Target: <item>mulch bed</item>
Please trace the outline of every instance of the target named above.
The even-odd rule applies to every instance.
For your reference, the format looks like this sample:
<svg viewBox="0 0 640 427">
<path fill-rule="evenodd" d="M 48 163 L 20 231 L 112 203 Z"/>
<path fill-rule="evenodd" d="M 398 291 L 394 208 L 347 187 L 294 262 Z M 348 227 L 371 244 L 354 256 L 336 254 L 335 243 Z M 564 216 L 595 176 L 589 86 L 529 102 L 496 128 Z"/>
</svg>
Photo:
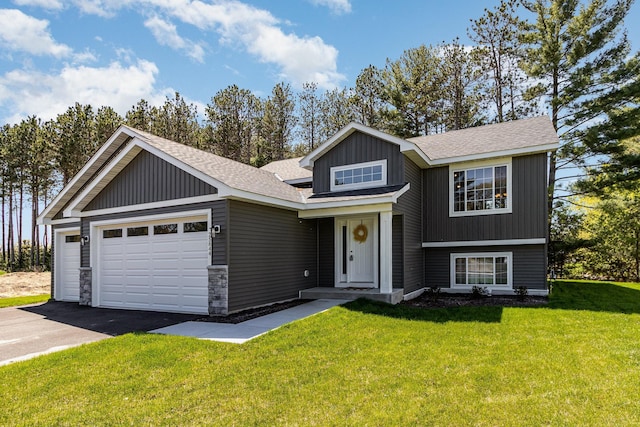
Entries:
<svg viewBox="0 0 640 427">
<path fill-rule="evenodd" d="M 433 295 L 425 293 L 416 298 L 408 301 L 401 302 L 402 305 L 421 308 L 440 308 L 473 306 L 471 307 L 488 306 L 517 307 L 523 307 L 542 306 L 548 304 L 548 297 L 540 296 L 526 296 L 522 297 L 518 296 L 500 295 L 491 296 L 475 297 L 468 294 L 445 294 Z"/>
</svg>

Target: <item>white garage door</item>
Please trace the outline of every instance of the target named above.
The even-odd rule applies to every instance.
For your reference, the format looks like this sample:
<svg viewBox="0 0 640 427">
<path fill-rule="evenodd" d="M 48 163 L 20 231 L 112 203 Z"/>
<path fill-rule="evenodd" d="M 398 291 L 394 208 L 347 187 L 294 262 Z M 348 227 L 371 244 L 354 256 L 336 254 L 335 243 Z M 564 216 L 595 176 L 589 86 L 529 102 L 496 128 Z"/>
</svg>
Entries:
<svg viewBox="0 0 640 427">
<path fill-rule="evenodd" d="M 209 264 L 208 227 L 207 219 L 192 219 L 159 221 L 143 224 L 127 224 L 100 228 L 99 271 L 99 305 L 105 307 L 208 314 L 208 277 L 207 268 Z"/>
<path fill-rule="evenodd" d="M 56 234 L 55 249 L 56 258 L 55 265 L 56 272 L 55 279 L 55 298 L 58 300 L 78 302 L 79 298 L 79 279 L 80 257 L 80 235 L 79 230 L 68 232 L 61 232 Z"/>
</svg>

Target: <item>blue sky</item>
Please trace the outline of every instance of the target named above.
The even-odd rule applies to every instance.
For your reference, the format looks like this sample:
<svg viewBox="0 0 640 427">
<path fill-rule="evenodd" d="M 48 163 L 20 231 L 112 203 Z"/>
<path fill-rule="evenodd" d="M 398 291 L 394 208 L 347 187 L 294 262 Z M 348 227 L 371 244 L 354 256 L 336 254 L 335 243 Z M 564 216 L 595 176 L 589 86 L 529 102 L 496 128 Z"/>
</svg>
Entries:
<svg viewBox="0 0 640 427">
<path fill-rule="evenodd" d="M 157 105 L 177 91 L 201 110 L 216 92 L 234 83 L 261 96 L 267 96 L 275 84 L 283 80 L 297 89 L 306 81 L 316 81 L 321 88 L 351 87 L 360 71 L 370 64 L 383 67 L 387 58 L 397 59 L 404 50 L 424 44 L 435 44 L 459 36 L 463 43 L 469 43 L 466 32 L 470 19 L 480 17 L 484 8 L 493 8 L 499 0 L 404 1 L 338 0 L 201 0 L 5 0 L 0 7 L 0 123 L 13 123 L 33 113 L 45 120 L 55 117 L 76 101 L 96 108 L 108 104 L 123 114 L 142 97 Z M 636 3 L 626 22 L 634 51 L 640 49 L 640 31 L 636 23 L 640 22 L 640 8 Z"/>
</svg>

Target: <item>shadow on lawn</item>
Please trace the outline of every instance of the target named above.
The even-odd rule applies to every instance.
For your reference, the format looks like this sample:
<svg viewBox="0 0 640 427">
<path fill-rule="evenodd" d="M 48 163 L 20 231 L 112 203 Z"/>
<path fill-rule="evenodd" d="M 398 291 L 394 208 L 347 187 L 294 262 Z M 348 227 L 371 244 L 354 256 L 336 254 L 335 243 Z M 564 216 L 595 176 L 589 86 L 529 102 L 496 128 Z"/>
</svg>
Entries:
<svg viewBox="0 0 640 427">
<path fill-rule="evenodd" d="M 609 282 L 569 281 L 559 281 L 554 281 L 552 294 L 547 305 L 526 307 L 532 309 L 578 310 L 630 314 L 640 314 L 640 286 L 631 287 Z M 343 305 L 347 309 L 363 313 L 379 315 L 393 318 L 441 323 L 448 322 L 472 322 L 497 323 L 501 321 L 504 306 L 486 306 L 435 308 L 423 308 L 399 305 L 393 305 L 364 299 L 360 299 Z"/>
<path fill-rule="evenodd" d="M 502 316 L 503 306 L 488 306 L 433 308 L 422 308 L 400 305 L 393 305 L 362 298 L 348 303 L 342 306 L 349 310 L 360 312 L 366 314 L 372 314 L 401 319 L 422 321 L 439 323 L 454 322 L 467 322 L 500 323 Z"/>
<path fill-rule="evenodd" d="M 554 309 L 573 310 L 582 310 L 628 314 L 640 314 L 640 286 L 632 284 L 628 285 L 636 287 L 628 287 L 622 284 L 607 282 L 558 280 L 554 282 L 552 293 L 549 300 L 548 308 Z"/>
</svg>

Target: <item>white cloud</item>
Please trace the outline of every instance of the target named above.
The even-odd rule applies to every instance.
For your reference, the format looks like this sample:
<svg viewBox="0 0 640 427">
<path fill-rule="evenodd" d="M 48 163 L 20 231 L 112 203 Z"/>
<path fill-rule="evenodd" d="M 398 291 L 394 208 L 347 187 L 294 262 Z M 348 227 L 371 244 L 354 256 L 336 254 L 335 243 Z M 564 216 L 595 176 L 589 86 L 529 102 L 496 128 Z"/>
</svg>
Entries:
<svg viewBox="0 0 640 427">
<path fill-rule="evenodd" d="M 158 69 L 154 63 L 144 60 L 139 60 L 134 64 L 125 66 L 116 61 L 105 67 L 69 66 L 62 69 L 59 74 L 53 75 L 27 70 L 13 70 L 0 77 L 0 104 L 15 113 L 11 116 L 4 119 L 11 124 L 29 115 L 36 115 L 44 120 L 54 118 L 76 102 L 92 105 L 95 109 L 105 105 L 113 107 L 118 113 L 123 114 L 133 105 L 143 98 L 153 105 L 164 103 L 165 96 L 174 94 L 172 89 L 157 90 L 154 86 Z"/>
<path fill-rule="evenodd" d="M 351 12 L 351 4 L 349 0 L 310 0 L 313 5 L 320 6 L 325 6 L 329 8 L 333 13 L 338 14 L 346 14 Z"/>
<path fill-rule="evenodd" d="M 279 67 L 281 77 L 290 80 L 295 86 L 300 87 L 306 82 L 315 81 L 322 89 L 332 89 L 345 79 L 344 75 L 337 72 L 337 60 L 338 52 L 336 48 L 327 44 L 319 37 L 300 37 L 295 34 L 287 34 L 279 27 L 280 22 L 267 11 L 236 1 L 221 1 L 214 4 L 206 4 L 200 1 L 189 1 L 149 0 L 158 5 L 162 5 L 168 13 L 185 23 L 193 25 L 202 30 L 215 30 L 220 36 L 220 43 L 239 46 L 255 56 L 262 62 L 274 64 Z"/>
<path fill-rule="evenodd" d="M 108 17 L 113 16 L 119 9 L 128 8 L 134 11 L 142 11 L 147 17 L 154 14 L 168 16 L 184 24 L 191 25 L 203 31 L 212 31 L 218 35 L 221 44 L 244 50 L 253 55 L 261 62 L 275 65 L 279 71 L 280 77 L 288 80 L 296 87 L 301 87 L 304 82 L 315 81 L 321 89 L 333 89 L 345 80 L 345 76 L 337 71 L 337 63 L 338 51 L 334 46 L 327 44 L 319 37 L 301 37 L 294 33 L 285 33 L 282 28 L 286 24 L 275 17 L 268 11 L 234 0 L 220 0 L 210 3 L 199 0 L 74 0 L 74 4 L 85 13 Z M 180 37 L 175 26 L 171 28 L 159 28 L 157 18 L 149 18 L 146 24 L 153 32 L 158 42 L 179 49 L 185 49 L 194 59 L 203 58 L 204 52 L 202 46 Z M 346 13 L 352 9 L 348 0 L 312 0 L 336 10 Z"/>
<path fill-rule="evenodd" d="M 49 21 L 45 20 L 40 20 L 25 14 L 17 9 L 0 9 L 0 45 L 3 45 L 9 49 L 17 51 L 24 51 L 36 55 L 49 55 L 57 57 L 64 57 L 68 56 L 72 53 L 72 49 L 68 46 L 61 44 L 55 42 L 48 30 Z"/>
<path fill-rule="evenodd" d="M 39 7 L 50 10 L 62 10 L 64 5 L 61 1 L 57 0 L 14 0 L 13 3 L 19 6 L 34 6 Z"/>
<path fill-rule="evenodd" d="M 181 37 L 178 33 L 175 25 L 162 19 L 162 18 L 155 16 L 145 21 L 144 25 L 150 30 L 155 38 L 161 45 L 165 45 L 177 50 L 183 51 L 191 58 L 201 63 L 204 61 L 205 52 L 202 46 L 187 39 Z"/>
</svg>

